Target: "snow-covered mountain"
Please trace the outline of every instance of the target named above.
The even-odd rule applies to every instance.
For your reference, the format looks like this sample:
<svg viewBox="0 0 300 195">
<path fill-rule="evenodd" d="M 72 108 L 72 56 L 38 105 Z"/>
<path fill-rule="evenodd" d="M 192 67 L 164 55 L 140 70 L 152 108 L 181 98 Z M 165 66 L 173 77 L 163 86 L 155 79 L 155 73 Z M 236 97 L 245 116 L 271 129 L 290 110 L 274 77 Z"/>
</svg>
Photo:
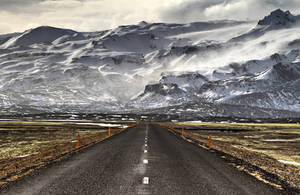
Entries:
<svg viewBox="0 0 300 195">
<path fill-rule="evenodd" d="M 16 46 L 29 46 L 35 44 L 50 44 L 54 41 L 56 40 L 56 43 L 60 42 L 63 38 L 64 41 L 69 40 L 74 40 L 83 39 L 83 36 L 79 33 L 72 30 L 62 29 L 51 27 L 46 26 L 42 26 L 37 28 L 28 30 L 18 36 L 16 36 L 8 40 L 2 47 L 6 48 Z"/>
<path fill-rule="evenodd" d="M 256 27 L 249 32 L 241 35 L 232 39 L 234 41 L 240 41 L 249 39 L 254 38 L 258 38 L 258 37 L 263 35 L 268 32 L 273 30 L 277 30 L 296 27 L 295 26 L 295 25 L 299 25 L 300 21 L 300 16 L 295 16 L 293 15 L 288 11 L 285 12 L 279 9 L 277 9 L 263 19 L 259 21 Z"/>
<path fill-rule="evenodd" d="M 277 112 L 271 112 L 268 110 L 288 110 L 292 113 L 300 111 L 300 45 L 299 28 L 300 17 L 292 15 L 289 11 L 276 10 L 258 22 L 223 21 L 201 22 L 186 24 L 147 23 L 143 21 L 136 25 L 121 26 L 110 30 L 95 32 L 78 32 L 71 30 L 44 26 L 18 33 L 0 36 L 0 105 L 3 111 L 39 110 L 44 112 L 59 111 L 108 111 L 169 108 L 173 106 L 196 105 L 223 106 L 229 110 L 231 104 L 233 111 L 238 106 L 248 106 L 254 114 L 248 117 L 255 117 L 255 109 L 265 109 L 268 117 L 278 116 Z M 227 110 L 221 113 L 234 113 Z"/>
</svg>

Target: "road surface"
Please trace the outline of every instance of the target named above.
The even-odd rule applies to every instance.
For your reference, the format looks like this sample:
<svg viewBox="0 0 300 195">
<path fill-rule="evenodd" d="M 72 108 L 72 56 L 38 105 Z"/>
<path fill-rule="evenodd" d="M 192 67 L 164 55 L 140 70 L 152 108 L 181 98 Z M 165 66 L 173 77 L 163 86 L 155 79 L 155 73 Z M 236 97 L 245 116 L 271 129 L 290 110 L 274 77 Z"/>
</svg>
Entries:
<svg viewBox="0 0 300 195">
<path fill-rule="evenodd" d="M 190 195 L 195 194 L 239 194 L 243 195 L 250 194 L 280 194 L 280 192 L 265 184 L 260 182 L 253 177 L 239 171 L 226 163 L 215 154 L 185 141 L 169 132 L 165 129 L 159 126 L 151 124 L 143 124 L 136 127 L 131 128 L 124 132 L 69 157 L 61 161 L 41 169 L 28 176 L 27 176 L 16 182 L 12 183 L 4 189 L 0 190 L 0 194 L 85 194 L 89 195 L 96 194 L 186 194 Z"/>
</svg>

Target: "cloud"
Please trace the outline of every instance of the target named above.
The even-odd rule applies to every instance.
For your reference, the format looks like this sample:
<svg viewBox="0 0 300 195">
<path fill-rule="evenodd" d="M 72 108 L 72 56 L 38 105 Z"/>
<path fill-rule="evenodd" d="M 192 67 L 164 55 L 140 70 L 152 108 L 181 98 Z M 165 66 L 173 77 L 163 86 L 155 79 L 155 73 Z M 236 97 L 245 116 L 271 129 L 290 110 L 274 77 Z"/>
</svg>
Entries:
<svg viewBox="0 0 300 195">
<path fill-rule="evenodd" d="M 281 8 L 285 10 L 287 9 L 295 13 L 300 13 L 300 5 L 298 0 L 209 0 L 211 1 L 203 0 L 187 0 L 179 5 L 170 9 L 161 15 L 162 19 L 166 21 L 173 22 L 187 22 L 205 20 L 219 20 L 223 19 L 242 20 L 256 20 L 261 18 L 268 14 L 275 9 Z"/>
<path fill-rule="evenodd" d="M 0 12 L 1 16 L 0 23 L 8 27 L 5 32 L 10 32 L 21 31 L 41 25 L 47 25 L 74 29 L 80 31 L 92 31 L 112 28 L 120 25 L 137 23 L 143 20 L 152 21 L 160 21 L 160 13 L 167 9 L 171 5 L 175 5 L 180 3 L 184 0 L 151 0 L 151 2 L 147 1 L 133 0 L 28 0 L 24 1 L 16 0 L 1 0 L 0 5 Z"/>
<path fill-rule="evenodd" d="M 300 8 L 298 0 L 151 0 L 147 1 L 135 0 L 28 0 L 24 1 L 20 0 L 0 0 L 0 33 L 19 32 L 42 25 L 46 25 L 73 29 L 79 31 L 95 31 L 113 28 L 120 25 L 129 24 L 135 24 L 143 20 L 151 22 L 186 22 L 223 19 L 234 19 L 238 20 L 255 19 L 261 18 L 276 8 L 289 9 L 293 12 L 299 13 Z"/>
</svg>

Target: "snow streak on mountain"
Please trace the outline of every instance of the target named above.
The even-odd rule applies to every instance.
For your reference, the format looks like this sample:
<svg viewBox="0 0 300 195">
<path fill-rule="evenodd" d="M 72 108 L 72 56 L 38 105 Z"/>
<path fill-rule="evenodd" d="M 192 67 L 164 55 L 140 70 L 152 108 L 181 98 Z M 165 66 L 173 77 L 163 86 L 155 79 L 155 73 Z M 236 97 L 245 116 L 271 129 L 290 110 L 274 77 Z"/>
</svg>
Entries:
<svg viewBox="0 0 300 195">
<path fill-rule="evenodd" d="M 284 110 L 292 115 L 300 111 L 300 17 L 277 9 L 257 23 L 234 21 L 200 22 L 185 24 L 148 23 L 143 21 L 136 25 L 122 26 L 114 29 L 98 32 L 77 32 L 72 30 L 43 26 L 20 33 L 0 35 L 0 105 L 3 111 L 11 112 L 37 110 L 45 112 L 56 111 L 113 111 L 143 109 L 155 109 L 176 106 L 192 105 L 193 109 L 187 108 L 195 112 L 199 112 L 200 107 L 226 107 L 226 115 L 231 115 L 238 106 L 245 106 L 253 112 L 252 117 L 256 117 L 257 110 L 267 113 L 267 117 L 278 117 L 278 110 Z M 214 115 L 219 113 L 210 113 Z"/>
</svg>

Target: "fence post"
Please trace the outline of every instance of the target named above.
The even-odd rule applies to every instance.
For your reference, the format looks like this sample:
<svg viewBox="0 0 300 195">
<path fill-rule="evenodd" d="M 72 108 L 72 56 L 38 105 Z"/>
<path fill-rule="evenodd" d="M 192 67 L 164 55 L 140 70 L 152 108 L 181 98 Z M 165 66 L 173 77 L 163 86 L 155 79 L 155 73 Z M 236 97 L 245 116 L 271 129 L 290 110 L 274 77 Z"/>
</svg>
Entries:
<svg viewBox="0 0 300 195">
<path fill-rule="evenodd" d="M 111 128 L 109 126 L 108 131 L 108 136 L 111 136 Z"/>
<path fill-rule="evenodd" d="M 184 137 L 184 129 L 182 128 L 181 132 L 181 136 Z"/>
</svg>

